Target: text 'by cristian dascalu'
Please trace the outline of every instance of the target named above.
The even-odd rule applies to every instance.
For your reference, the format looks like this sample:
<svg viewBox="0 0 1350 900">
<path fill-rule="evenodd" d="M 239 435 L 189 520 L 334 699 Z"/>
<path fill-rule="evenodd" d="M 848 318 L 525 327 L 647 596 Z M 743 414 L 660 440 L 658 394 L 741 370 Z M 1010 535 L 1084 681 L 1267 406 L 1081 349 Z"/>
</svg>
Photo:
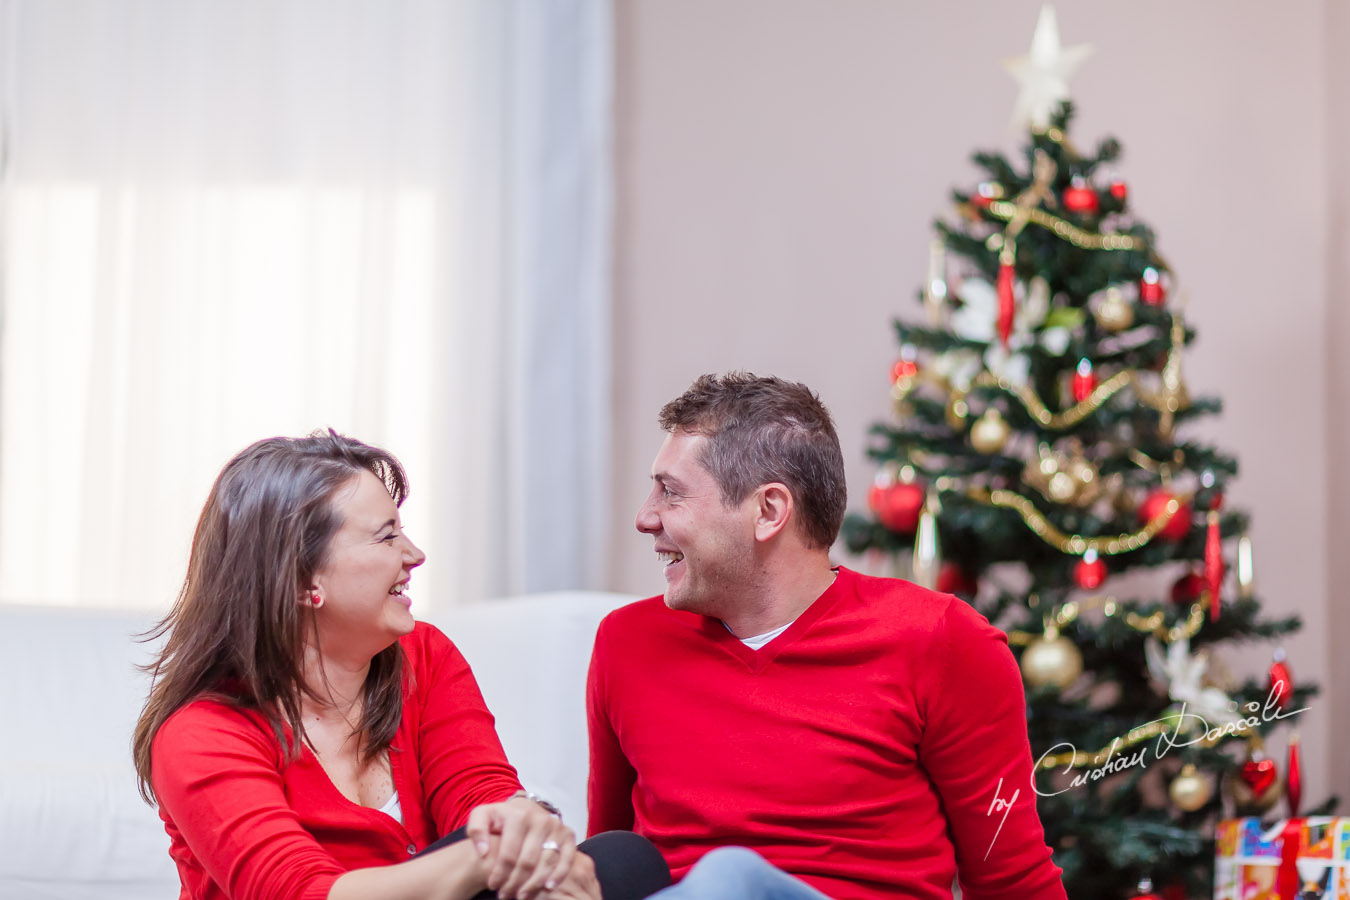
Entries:
<svg viewBox="0 0 1350 900">
<path fill-rule="evenodd" d="M 1173 749 L 1203 742 L 1211 745 L 1225 738 L 1245 735 L 1261 724 L 1292 717 L 1306 711 L 1306 707 L 1291 711 L 1281 711 L 1279 699 L 1286 691 L 1283 681 L 1276 681 L 1264 705 L 1254 700 L 1243 707 L 1248 716 L 1213 727 L 1201 716 L 1187 712 L 1184 702 L 1177 713 L 1146 723 L 1141 729 L 1157 724 L 1167 725 L 1168 729 L 1162 732 L 1153 748 L 1154 759 L 1160 760 Z M 1052 747 L 1041 756 L 1033 770 L 1032 788 L 1039 796 L 1050 797 L 1127 770 L 1136 766 L 1146 766 L 1149 747 L 1144 747 L 1129 755 L 1116 755 L 1122 738 L 1115 738 L 1101 763 L 1074 776 L 1068 787 L 1055 791 L 1042 791 L 1036 786 L 1034 775 L 1046 757 L 1070 750 L 1072 757 L 1063 770 L 1066 774 L 1078 765 L 1078 752 L 1072 743 L 1062 742 Z"/>
<path fill-rule="evenodd" d="M 1153 749 L 1154 758 L 1160 760 L 1173 749 L 1203 742 L 1213 744 L 1226 737 L 1244 735 L 1261 724 L 1292 717 L 1308 709 L 1281 711 L 1279 699 L 1285 692 L 1284 681 L 1275 681 L 1264 706 L 1256 701 L 1246 703 L 1243 709 L 1249 715 L 1213 728 L 1202 716 L 1186 712 L 1186 704 L 1182 703 L 1177 713 L 1144 724 L 1141 729 L 1157 724 L 1167 724 Z M 1053 746 L 1040 757 L 1032 771 L 1031 786 L 1036 795 L 1050 797 L 1124 771 L 1136 766 L 1147 766 L 1148 747 L 1141 748 L 1131 755 L 1116 755 L 1122 739 L 1116 738 L 1107 750 L 1101 763 L 1076 775 L 1065 789 L 1049 792 L 1041 791 L 1035 782 L 1035 775 L 1046 758 L 1059 752 L 1071 752 L 1071 758 L 1063 770 L 1066 774 L 1078 765 L 1078 751 L 1072 743 L 1062 742 Z M 984 857 L 989 855 L 1013 806 L 1020 797 L 1021 789 L 1015 789 L 1008 797 L 1002 796 L 1004 779 L 1000 778 L 986 816 L 1002 813 L 1002 818 Z M 1197 731 L 1198 735 L 1186 739 L 1181 736 Z"/>
</svg>

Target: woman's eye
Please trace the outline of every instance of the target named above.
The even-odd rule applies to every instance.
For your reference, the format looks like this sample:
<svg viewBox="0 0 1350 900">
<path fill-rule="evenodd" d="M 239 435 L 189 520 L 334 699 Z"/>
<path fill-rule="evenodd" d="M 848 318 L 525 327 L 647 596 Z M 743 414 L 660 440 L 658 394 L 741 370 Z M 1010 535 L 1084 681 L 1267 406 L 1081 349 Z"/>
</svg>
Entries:
<svg viewBox="0 0 1350 900">
<path fill-rule="evenodd" d="M 385 542 L 391 542 L 397 538 L 397 533 L 391 533 L 383 537 L 381 540 Z"/>
</svg>

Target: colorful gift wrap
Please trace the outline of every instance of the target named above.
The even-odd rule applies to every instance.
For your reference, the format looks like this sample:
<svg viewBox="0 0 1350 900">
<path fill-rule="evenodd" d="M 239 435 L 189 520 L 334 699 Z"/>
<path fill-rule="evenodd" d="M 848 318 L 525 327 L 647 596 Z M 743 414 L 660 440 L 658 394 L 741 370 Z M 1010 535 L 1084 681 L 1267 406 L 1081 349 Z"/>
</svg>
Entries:
<svg viewBox="0 0 1350 900">
<path fill-rule="evenodd" d="M 1310 817 L 1284 820 L 1264 827 L 1256 817 L 1221 821 L 1216 830 L 1215 900 L 1350 900 L 1350 817 Z"/>
</svg>

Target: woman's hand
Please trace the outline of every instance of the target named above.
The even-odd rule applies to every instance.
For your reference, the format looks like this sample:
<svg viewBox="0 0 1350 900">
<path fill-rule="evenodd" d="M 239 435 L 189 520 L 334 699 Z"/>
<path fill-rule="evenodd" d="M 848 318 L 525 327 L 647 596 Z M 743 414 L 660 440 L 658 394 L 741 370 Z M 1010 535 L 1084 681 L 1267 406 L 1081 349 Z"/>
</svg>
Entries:
<svg viewBox="0 0 1350 900">
<path fill-rule="evenodd" d="M 467 836 L 489 869 L 487 887 L 496 892 L 501 900 L 529 899 L 540 891 L 560 886 L 572 874 L 576 854 L 574 833 L 537 803 L 524 797 L 515 797 L 503 802 L 482 805 L 471 811 L 466 828 Z M 494 852 L 490 838 L 495 835 L 500 837 Z"/>
<path fill-rule="evenodd" d="M 574 856 L 570 869 L 566 876 L 560 880 L 554 889 L 545 891 L 542 896 L 543 900 L 603 900 L 593 861 L 586 853 L 578 852 Z"/>
</svg>

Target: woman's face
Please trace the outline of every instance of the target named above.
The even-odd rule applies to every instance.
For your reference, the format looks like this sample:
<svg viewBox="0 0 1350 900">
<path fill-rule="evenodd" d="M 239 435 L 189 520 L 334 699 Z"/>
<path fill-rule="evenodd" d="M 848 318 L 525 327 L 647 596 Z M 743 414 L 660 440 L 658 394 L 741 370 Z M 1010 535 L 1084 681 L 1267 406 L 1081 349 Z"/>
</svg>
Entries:
<svg viewBox="0 0 1350 900">
<path fill-rule="evenodd" d="M 318 593 L 323 603 L 315 612 L 324 654 L 372 658 L 414 627 L 408 583 L 412 569 L 425 562 L 425 555 L 403 534 L 398 508 L 379 478 L 364 470 L 337 491 L 332 502 L 343 523 L 330 540 L 326 564 L 315 573 L 312 593 Z"/>
</svg>

